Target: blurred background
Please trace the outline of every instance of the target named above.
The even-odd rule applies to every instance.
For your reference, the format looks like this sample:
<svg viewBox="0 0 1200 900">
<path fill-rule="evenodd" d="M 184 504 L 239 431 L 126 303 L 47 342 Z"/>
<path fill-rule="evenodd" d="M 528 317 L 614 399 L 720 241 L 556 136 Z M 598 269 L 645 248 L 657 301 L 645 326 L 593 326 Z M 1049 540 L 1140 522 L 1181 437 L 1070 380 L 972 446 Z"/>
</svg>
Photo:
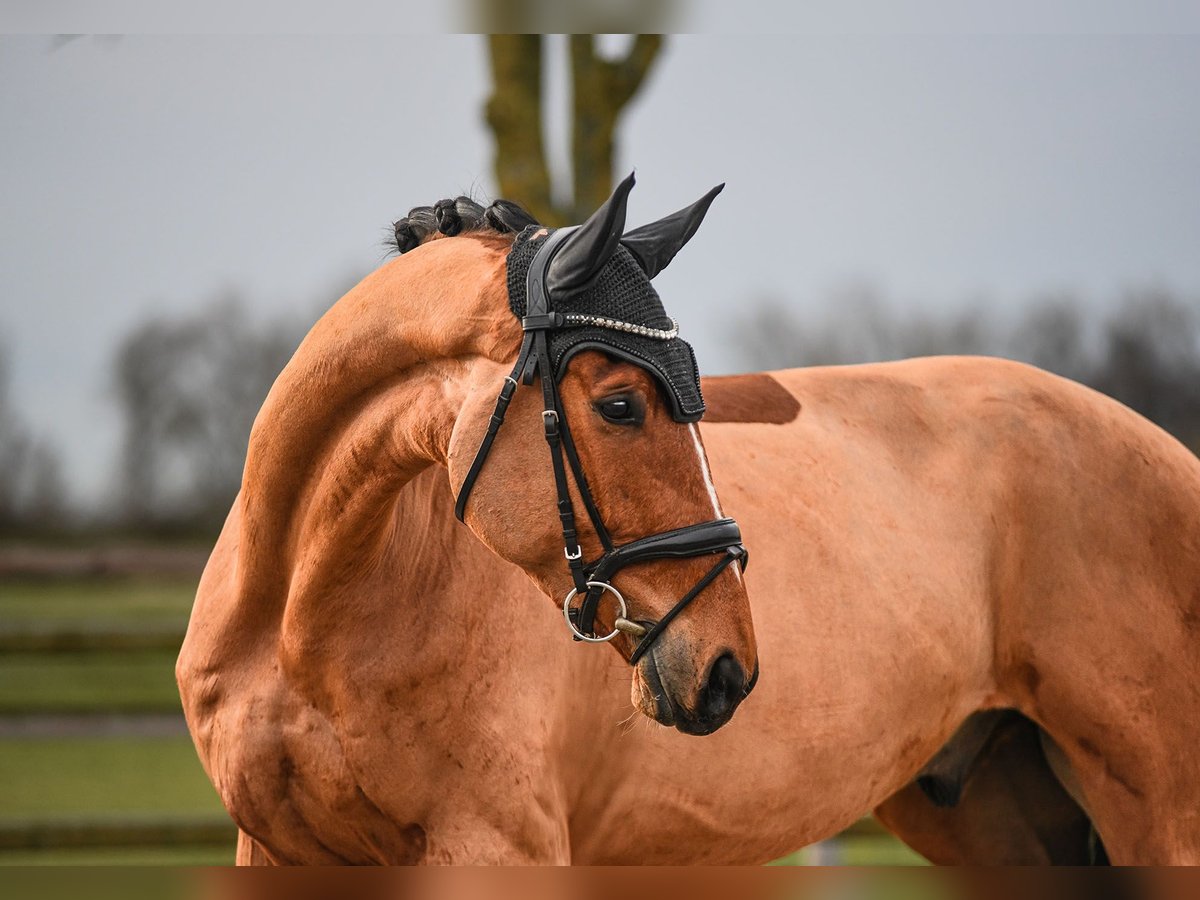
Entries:
<svg viewBox="0 0 1200 900">
<path fill-rule="evenodd" d="M 1114 395 L 1200 451 L 1200 38 L 1163 35 L 776 35 L 727 36 L 0 36 L 0 554 L 0 862 L 230 862 L 233 832 L 197 762 L 181 718 L 172 670 L 200 570 L 238 486 L 249 426 L 272 381 L 308 328 L 344 291 L 387 258 L 390 223 L 411 208 L 461 193 L 518 200 L 550 225 L 581 221 L 629 168 L 639 173 L 628 220 L 636 226 L 689 203 L 718 181 L 728 184 L 688 251 L 655 282 L 709 374 L 951 353 L 980 353 L 1026 360 Z M 911 855 L 867 825 L 789 861 L 911 861 Z"/>
</svg>

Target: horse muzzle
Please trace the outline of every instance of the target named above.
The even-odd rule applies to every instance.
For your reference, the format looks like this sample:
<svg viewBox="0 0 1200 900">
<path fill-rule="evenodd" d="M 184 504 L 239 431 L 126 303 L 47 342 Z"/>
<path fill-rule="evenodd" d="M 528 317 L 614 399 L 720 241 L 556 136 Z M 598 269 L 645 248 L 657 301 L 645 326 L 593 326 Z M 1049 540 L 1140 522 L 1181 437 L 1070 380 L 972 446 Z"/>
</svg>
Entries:
<svg viewBox="0 0 1200 900">
<path fill-rule="evenodd" d="M 643 679 L 642 702 L 637 704 L 642 711 L 661 725 L 672 727 L 688 735 L 707 735 L 713 733 L 728 722 L 741 702 L 748 696 L 757 682 L 759 670 L 756 660 L 753 673 L 747 673 L 731 653 L 723 653 L 709 666 L 701 685 L 689 702 L 683 701 L 673 687 L 670 667 L 663 673 L 656 650 L 650 650 L 638 666 Z"/>
</svg>

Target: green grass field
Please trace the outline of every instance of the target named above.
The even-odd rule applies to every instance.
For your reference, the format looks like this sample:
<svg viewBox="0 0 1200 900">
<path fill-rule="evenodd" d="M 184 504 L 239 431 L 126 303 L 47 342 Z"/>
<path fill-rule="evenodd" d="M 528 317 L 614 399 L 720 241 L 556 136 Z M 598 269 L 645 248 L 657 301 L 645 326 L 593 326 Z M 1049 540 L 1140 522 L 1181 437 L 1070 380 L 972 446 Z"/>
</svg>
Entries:
<svg viewBox="0 0 1200 900">
<path fill-rule="evenodd" d="M 220 820 L 225 814 L 201 767 L 189 737 L 11 737 L 0 740 L 0 827 L 26 821 L 42 822 L 185 817 Z M 180 708 L 173 672 L 176 650 L 163 648 L 131 651 L 0 652 L 0 715 L 177 713 Z M 0 582 L 0 629 L 9 632 L 157 630 L 182 636 L 195 592 L 195 578 L 107 578 L 9 579 Z M 108 847 L 77 847 L 0 850 L 0 864 L 202 865 L 232 863 L 233 844 Z"/>
<path fill-rule="evenodd" d="M 206 866 L 233 865 L 235 849 L 232 845 L 225 847 L 205 845 L 184 846 L 88 848 L 0 851 L 0 866 Z"/>
<path fill-rule="evenodd" d="M 168 648 L 57 653 L 11 652 L 0 654 L 0 714 L 47 712 L 170 712 L 180 709 L 173 673 L 176 650 Z M 155 627 L 169 635 L 175 630 L 181 640 L 196 588 L 193 579 L 106 578 L 74 579 L 0 581 L 0 628 L 7 632 L 52 632 L 58 629 L 83 630 L 141 630 Z"/>
<path fill-rule="evenodd" d="M 38 822 L 108 820 L 131 816 L 144 821 L 181 817 L 220 820 L 225 816 L 219 800 L 202 769 L 189 738 L 98 738 L 0 739 L 0 829 L 12 823 L 33 820 Z M 232 863 L 233 840 L 225 844 L 110 847 L 73 847 L 0 850 L 0 865 L 196 865 Z"/>
<path fill-rule="evenodd" d="M 12 653 L 0 655 L 0 714 L 46 712 L 169 712 L 181 710 L 174 678 L 175 651 L 140 651 L 135 652 L 93 652 L 58 654 Z"/>
<path fill-rule="evenodd" d="M 143 625 L 149 622 L 187 624 L 198 581 L 191 578 L 144 578 L 98 577 L 93 578 L 35 579 L 6 579 L 0 582 L 0 623 L 7 625 L 58 623 L 68 624 L 91 623 Z"/>
<path fill-rule="evenodd" d="M 806 848 L 788 855 L 771 864 L 794 866 L 821 864 L 826 865 L 869 866 L 915 866 L 928 865 L 927 861 L 889 834 L 838 837 L 832 844 L 832 849 L 826 854 L 818 853 L 815 847 Z"/>
<path fill-rule="evenodd" d="M 85 813 L 220 813 L 223 807 L 203 771 L 190 738 L 96 738 L 25 738 L 0 741 L 0 817 L 52 816 Z"/>
</svg>

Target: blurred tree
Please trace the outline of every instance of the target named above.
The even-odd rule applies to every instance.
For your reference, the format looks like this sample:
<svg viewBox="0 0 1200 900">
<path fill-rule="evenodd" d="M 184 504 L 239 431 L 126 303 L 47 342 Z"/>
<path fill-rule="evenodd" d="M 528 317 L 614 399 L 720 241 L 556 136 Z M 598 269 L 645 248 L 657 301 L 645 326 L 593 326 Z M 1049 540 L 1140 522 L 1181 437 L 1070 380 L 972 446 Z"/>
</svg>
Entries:
<svg viewBox="0 0 1200 900">
<path fill-rule="evenodd" d="M 550 178 L 544 151 L 542 120 L 542 36 L 535 34 L 494 35 L 488 37 L 494 91 L 486 106 L 486 118 L 496 140 L 495 170 L 501 195 L 520 203 L 542 222 L 556 226 L 566 223 L 552 202 Z"/>
<path fill-rule="evenodd" d="M 1092 377 L 1096 353 L 1091 346 L 1092 338 L 1087 322 L 1074 298 L 1064 295 L 1050 295 L 1036 302 L 1018 324 L 1009 341 L 1009 351 L 1014 358 L 1078 381 L 1086 382 Z"/>
<path fill-rule="evenodd" d="M 594 34 L 570 35 L 569 52 L 573 94 L 571 136 L 572 200 L 569 205 L 556 204 L 544 148 L 543 118 L 543 36 L 535 34 L 491 34 L 488 41 L 494 90 L 487 104 L 486 118 L 496 140 L 495 169 L 501 196 L 519 202 L 544 224 L 559 226 L 583 220 L 606 199 L 612 190 L 615 140 L 620 114 L 638 91 L 662 49 L 663 37 L 655 34 L 636 34 L 626 55 L 610 60 L 600 54 Z"/>
<path fill-rule="evenodd" d="M 250 320 L 239 297 L 229 294 L 198 315 L 176 320 L 153 320 L 138 327 L 121 342 L 114 363 L 117 395 L 123 415 L 122 484 L 126 521 L 139 526 L 206 528 L 220 525 L 240 485 L 245 451 L 252 422 L 273 381 L 297 345 L 303 332 L 300 321 L 288 320 L 257 324 Z"/>
<path fill-rule="evenodd" d="M 781 300 L 772 298 L 751 305 L 749 314 L 733 323 L 733 338 L 746 362 L 762 368 L 842 364 L 890 360 L 945 353 L 1000 353 L 994 331 L 978 313 L 972 311 L 932 319 L 911 312 L 904 316 L 896 315 L 878 293 L 869 286 L 853 285 L 835 292 L 827 306 L 836 312 L 814 322 L 800 320 Z"/>
<path fill-rule="evenodd" d="M 1112 396 L 1151 419 L 1195 449 L 1200 449 L 1200 307 L 1187 304 L 1160 289 L 1131 293 L 1118 311 L 1104 326 L 1103 355 L 1086 383 Z"/>
<path fill-rule="evenodd" d="M 775 298 L 761 301 L 734 327 L 733 338 L 747 367 L 758 369 L 871 362 L 930 355 L 987 354 L 1025 361 L 1090 386 L 1114 397 L 1166 429 L 1195 451 L 1200 452 L 1200 305 L 1160 290 L 1131 291 L 1108 317 L 1098 323 L 1098 338 L 1076 302 L 1064 295 L 1050 295 L 1032 304 L 1011 330 L 994 327 L 976 307 L 961 313 L 930 318 L 917 314 L 897 315 L 869 288 L 856 288 L 834 297 L 828 308 L 833 311 L 817 321 L 802 321 L 790 307 Z"/>
<path fill-rule="evenodd" d="M 7 348 L 0 343 L 0 532 L 9 533 L 49 530 L 62 525 L 66 516 L 66 501 L 59 457 L 49 443 L 32 435 L 12 403 Z"/>
</svg>

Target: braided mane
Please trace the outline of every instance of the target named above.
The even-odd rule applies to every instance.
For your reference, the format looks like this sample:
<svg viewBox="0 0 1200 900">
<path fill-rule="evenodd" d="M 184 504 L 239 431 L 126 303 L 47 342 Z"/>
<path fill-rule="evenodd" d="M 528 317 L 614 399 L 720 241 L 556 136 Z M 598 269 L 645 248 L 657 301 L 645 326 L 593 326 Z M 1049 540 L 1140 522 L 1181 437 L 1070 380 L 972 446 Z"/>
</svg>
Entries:
<svg viewBox="0 0 1200 900">
<path fill-rule="evenodd" d="M 415 207 L 404 217 L 394 222 L 394 235 L 389 244 L 402 254 L 414 249 L 429 240 L 471 232 L 489 231 L 498 234 L 516 234 L 528 226 L 541 224 L 517 203 L 501 199 L 486 207 L 465 196 L 439 201 L 433 205 Z"/>
</svg>

